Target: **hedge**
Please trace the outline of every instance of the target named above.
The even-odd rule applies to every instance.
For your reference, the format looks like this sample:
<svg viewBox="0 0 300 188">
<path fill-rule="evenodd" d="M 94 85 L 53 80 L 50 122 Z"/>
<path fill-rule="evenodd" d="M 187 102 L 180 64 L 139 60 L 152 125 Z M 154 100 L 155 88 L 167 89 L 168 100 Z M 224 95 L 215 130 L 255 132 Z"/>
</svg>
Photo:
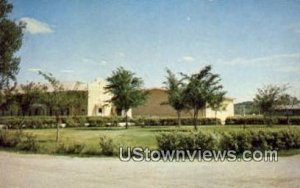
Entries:
<svg viewBox="0 0 300 188">
<path fill-rule="evenodd" d="M 167 126 L 178 125 L 178 119 L 176 118 L 134 118 L 132 121 L 139 125 L 152 126 Z M 217 120 L 217 124 L 221 124 L 221 120 L 219 119 L 216 120 L 215 118 L 199 118 L 198 120 L 198 124 L 201 125 L 215 125 Z M 192 118 L 181 118 L 181 125 L 193 125 L 194 123 L 194 119 Z"/>
<path fill-rule="evenodd" d="M 163 151 L 177 150 L 192 151 L 196 149 L 207 150 L 213 150 L 213 149 L 222 151 L 227 150 L 234 150 L 239 154 L 247 150 L 253 151 L 258 150 L 264 151 L 265 150 L 275 150 L 300 149 L 300 131 L 287 129 L 288 130 L 277 130 L 243 131 L 233 131 L 222 133 L 218 133 L 210 134 L 199 132 L 195 133 L 173 132 L 163 133 L 159 134 L 156 138 L 158 144 L 158 148 Z"/>
<path fill-rule="evenodd" d="M 56 118 L 53 116 L 6 116 L 4 117 L 0 117 L 0 124 L 7 125 L 9 129 L 32 128 L 56 128 Z M 82 127 L 86 126 L 93 127 L 113 127 L 117 126 L 121 122 L 125 122 L 125 117 L 112 117 L 80 116 L 60 116 L 60 122 L 64 124 L 68 127 Z M 130 118 L 129 121 L 133 124 L 143 126 L 168 126 L 177 125 L 177 118 Z M 214 118 L 198 118 L 199 125 L 215 125 L 216 121 Z M 194 121 L 193 118 L 182 118 L 182 125 L 192 125 Z M 220 120 L 217 118 L 217 123 L 220 124 Z"/>
<path fill-rule="evenodd" d="M 240 125 L 244 124 L 251 125 L 260 125 L 265 124 L 265 120 L 263 116 L 246 116 L 244 117 L 238 116 L 234 117 L 228 117 L 225 122 L 226 125 Z M 283 116 L 275 116 L 271 118 L 266 118 L 266 121 L 273 124 L 283 125 L 287 125 L 288 124 L 288 120 L 287 117 Z M 293 125 L 300 125 L 300 116 L 293 116 L 289 117 L 289 123 Z"/>
</svg>

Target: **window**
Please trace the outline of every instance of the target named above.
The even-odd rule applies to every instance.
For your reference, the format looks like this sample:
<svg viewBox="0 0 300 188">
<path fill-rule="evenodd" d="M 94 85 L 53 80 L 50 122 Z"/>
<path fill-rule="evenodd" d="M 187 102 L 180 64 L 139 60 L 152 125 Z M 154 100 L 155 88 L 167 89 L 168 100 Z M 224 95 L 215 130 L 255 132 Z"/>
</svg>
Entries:
<svg viewBox="0 0 300 188">
<path fill-rule="evenodd" d="M 102 108 L 99 108 L 98 111 L 98 113 L 102 114 Z"/>
</svg>

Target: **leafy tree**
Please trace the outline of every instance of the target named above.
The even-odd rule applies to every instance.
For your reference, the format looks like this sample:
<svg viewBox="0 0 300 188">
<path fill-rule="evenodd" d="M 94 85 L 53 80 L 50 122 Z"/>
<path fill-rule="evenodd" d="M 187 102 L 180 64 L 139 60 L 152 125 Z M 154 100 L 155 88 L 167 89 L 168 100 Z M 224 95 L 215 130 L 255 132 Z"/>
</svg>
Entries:
<svg viewBox="0 0 300 188">
<path fill-rule="evenodd" d="M 65 109 L 68 108 L 68 104 L 70 103 L 69 98 L 67 92 L 65 92 L 63 85 L 50 73 L 45 73 L 39 70 L 39 74 L 50 84 L 51 88 L 49 88 L 49 91 L 44 93 L 43 99 L 42 99 L 44 104 L 46 104 L 50 109 L 52 114 L 53 112 L 56 118 L 56 130 L 57 128 L 56 135 L 56 142 L 58 145 L 59 139 L 59 124 L 61 123 L 61 119 L 60 117 Z"/>
<path fill-rule="evenodd" d="M 41 102 L 43 93 L 47 91 L 47 86 L 39 83 L 29 82 L 31 83 L 23 84 L 21 86 L 21 97 L 20 95 L 21 100 L 20 103 L 22 110 L 23 115 L 31 115 L 30 110 L 32 106 L 33 105 Z"/>
<path fill-rule="evenodd" d="M 168 102 L 162 103 L 163 104 L 167 104 L 171 106 L 176 110 L 178 119 L 178 126 L 182 125 L 181 124 L 181 112 L 189 107 L 185 104 L 185 100 L 184 91 L 185 87 L 184 83 L 180 80 L 177 79 L 175 74 L 170 71 L 171 70 L 167 69 L 167 78 L 166 76 L 167 81 L 164 82 L 165 86 L 165 87 L 167 90 L 168 98 Z"/>
<path fill-rule="evenodd" d="M 214 98 L 214 96 L 219 94 L 219 93 L 223 92 L 223 87 L 220 83 L 221 80 L 219 75 L 211 72 L 212 68 L 209 64 L 208 66 L 206 66 L 197 73 L 190 75 L 182 74 L 187 83 L 186 86 L 184 93 L 185 91 L 185 99 L 186 103 L 189 107 L 193 109 L 194 113 L 193 117 L 194 119 L 194 124 L 195 130 L 197 130 L 198 122 L 199 110 L 204 109 L 207 105 L 211 103 Z"/>
<path fill-rule="evenodd" d="M 268 116 L 272 118 L 273 115 L 275 110 L 275 107 L 279 105 L 280 104 L 280 100 L 282 93 L 287 89 L 284 87 L 282 87 L 274 85 L 268 85 L 261 88 L 259 88 L 255 97 L 254 100 L 255 105 L 259 108 L 261 113 L 263 114 L 265 121 L 265 123 L 270 124 L 273 122 L 267 122 L 267 118 Z"/>
<path fill-rule="evenodd" d="M 222 91 L 220 92 L 215 94 L 211 96 L 211 100 L 209 100 L 208 105 L 209 103 L 209 107 L 215 112 L 215 122 L 217 125 L 217 112 L 223 109 L 221 108 L 224 108 L 223 103 L 226 92 Z"/>
<path fill-rule="evenodd" d="M 11 81 L 16 82 L 16 76 L 19 70 L 20 58 L 15 56 L 15 52 L 19 50 L 22 44 L 22 42 L 24 23 L 17 23 L 14 21 L 9 19 L 8 15 L 12 12 L 13 5 L 8 3 L 6 0 L 0 0 L 0 91 L 10 86 Z"/>
<path fill-rule="evenodd" d="M 113 71 L 111 76 L 107 78 L 108 85 L 104 88 L 109 92 L 112 93 L 113 96 L 111 100 L 110 100 L 114 105 L 117 109 L 122 111 L 125 113 L 126 121 L 126 128 L 128 128 L 128 112 L 130 108 L 135 107 L 141 105 L 145 102 L 147 94 L 148 93 L 143 90 L 143 82 L 141 78 L 135 76 L 135 73 L 132 72 L 124 69 L 123 67 L 120 67 Z"/>
<path fill-rule="evenodd" d="M 2 112 L 6 111 L 10 111 L 13 109 L 11 108 L 16 109 L 15 97 L 16 93 L 16 83 L 13 87 L 7 86 L 9 87 L 6 87 L 1 90 L 0 91 L 0 108 L 2 111 Z M 15 107 L 12 107 L 13 106 Z"/>
</svg>

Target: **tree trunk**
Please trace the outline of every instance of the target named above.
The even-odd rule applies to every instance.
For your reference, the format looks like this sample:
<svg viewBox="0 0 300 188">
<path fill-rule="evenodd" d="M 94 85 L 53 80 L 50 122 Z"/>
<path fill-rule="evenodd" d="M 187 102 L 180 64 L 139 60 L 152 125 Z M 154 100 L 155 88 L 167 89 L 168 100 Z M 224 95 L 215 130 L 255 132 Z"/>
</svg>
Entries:
<svg viewBox="0 0 300 188">
<path fill-rule="evenodd" d="M 126 125 L 126 129 L 128 129 L 128 117 L 127 113 L 128 111 L 129 110 L 125 111 L 125 115 Z"/>
<path fill-rule="evenodd" d="M 60 115 L 56 114 L 56 123 L 57 121 L 56 126 L 56 143 L 58 146 L 59 140 L 59 125 L 60 121 L 59 116 Z"/>
<path fill-rule="evenodd" d="M 181 111 L 178 110 L 177 112 L 178 122 L 178 127 L 182 126 L 181 125 Z"/>
<path fill-rule="evenodd" d="M 194 127 L 197 132 L 198 129 L 198 109 L 195 109 L 194 112 Z"/>
</svg>

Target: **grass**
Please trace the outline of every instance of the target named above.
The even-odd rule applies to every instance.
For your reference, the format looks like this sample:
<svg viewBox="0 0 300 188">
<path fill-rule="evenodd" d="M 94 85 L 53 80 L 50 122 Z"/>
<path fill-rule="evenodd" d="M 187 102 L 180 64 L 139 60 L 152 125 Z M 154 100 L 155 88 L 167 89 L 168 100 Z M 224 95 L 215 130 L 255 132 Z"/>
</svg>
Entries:
<svg viewBox="0 0 300 188">
<path fill-rule="evenodd" d="M 68 128 L 60 129 L 60 143 L 67 145 L 77 143 L 84 144 L 85 147 L 82 153 L 85 155 L 92 155 L 99 154 L 99 137 L 102 135 L 110 136 L 117 145 L 147 147 L 151 149 L 157 148 L 156 135 L 162 132 L 179 131 L 193 131 L 195 127 L 191 126 L 184 126 L 180 127 L 172 126 L 156 126 L 154 127 L 131 127 L 128 129 L 121 127 L 114 127 L 110 128 L 102 127 L 96 127 Z M 287 129 L 300 130 L 300 126 L 275 125 L 270 127 L 263 125 L 250 125 L 246 126 L 242 125 L 235 125 L 233 126 L 199 126 L 199 130 L 205 132 L 210 132 L 219 133 L 229 131 L 236 131 L 251 130 L 255 131 L 268 129 L 273 130 Z M 30 133 L 36 136 L 40 147 L 38 153 L 42 153 L 49 154 L 54 153 L 56 149 L 56 143 L 55 141 L 56 129 L 28 129 L 23 131 L 26 133 Z M 300 154 L 300 149 L 295 151 L 283 151 L 280 155 L 287 155 Z"/>
</svg>

